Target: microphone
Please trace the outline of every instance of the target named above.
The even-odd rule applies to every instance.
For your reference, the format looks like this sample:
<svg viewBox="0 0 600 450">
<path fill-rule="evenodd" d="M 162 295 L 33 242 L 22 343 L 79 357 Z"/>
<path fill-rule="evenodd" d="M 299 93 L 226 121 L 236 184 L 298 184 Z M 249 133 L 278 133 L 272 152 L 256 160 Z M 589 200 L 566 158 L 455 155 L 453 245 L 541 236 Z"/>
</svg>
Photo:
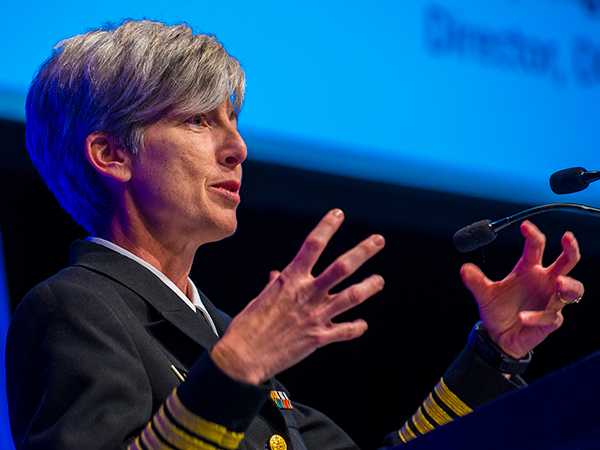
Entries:
<svg viewBox="0 0 600 450">
<path fill-rule="evenodd" d="M 587 188 L 591 182 L 600 179 L 600 171 L 588 171 L 582 167 L 573 167 L 557 171 L 550 176 L 550 186 L 553 192 L 557 194 L 567 194 L 581 191 Z"/>
<path fill-rule="evenodd" d="M 570 203 L 552 203 L 533 207 L 516 213 L 507 217 L 493 221 L 488 219 L 479 221 L 462 228 L 455 233 L 453 237 L 454 244 L 457 250 L 462 253 L 467 253 L 487 245 L 496 239 L 497 235 L 500 231 L 514 223 L 536 215 L 552 211 L 573 211 L 598 216 L 600 216 L 600 209 L 586 205 Z"/>
</svg>

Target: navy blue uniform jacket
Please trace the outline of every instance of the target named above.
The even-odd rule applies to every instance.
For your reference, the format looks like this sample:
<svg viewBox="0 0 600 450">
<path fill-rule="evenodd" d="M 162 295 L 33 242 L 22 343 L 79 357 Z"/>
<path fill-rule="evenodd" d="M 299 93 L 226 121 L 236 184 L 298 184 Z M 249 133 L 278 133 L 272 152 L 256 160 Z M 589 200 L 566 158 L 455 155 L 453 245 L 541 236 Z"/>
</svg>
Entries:
<svg viewBox="0 0 600 450">
<path fill-rule="evenodd" d="M 69 450 L 132 449 L 260 449 L 335 450 L 358 448 L 348 435 L 326 416 L 311 408 L 294 402 L 293 409 L 279 409 L 271 398 L 273 390 L 285 399 L 286 389 L 274 379 L 258 387 L 237 382 L 224 374 L 214 365 L 208 355 L 217 338 L 203 317 L 195 313 L 151 272 L 134 261 L 102 246 L 85 241 L 76 241 L 72 248 L 71 265 L 32 289 L 18 307 L 10 327 L 7 345 L 7 373 L 9 408 L 13 435 L 17 449 Z M 439 417 L 453 418 L 469 411 L 460 409 L 462 400 L 452 393 L 458 391 L 466 368 L 464 362 L 459 364 L 458 377 L 446 376 L 446 381 L 430 403 L 425 415 L 434 426 L 441 423 Z M 477 397 L 463 404 L 467 409 L 513 388 L 504 378 L 467 355 L 467 367 L 476 367 L 477 377 L 486 381 L 477 383 Z M 411 422 L 388 439 L 389 444 L 396 444 L 420 434 L 422 422 Z M 204 295 L 200 294 L 220 334 L 224 333 L 230 318 L 214 306 Z M 177 372 L 186 376 L 182 382 Z"/>
</svg>

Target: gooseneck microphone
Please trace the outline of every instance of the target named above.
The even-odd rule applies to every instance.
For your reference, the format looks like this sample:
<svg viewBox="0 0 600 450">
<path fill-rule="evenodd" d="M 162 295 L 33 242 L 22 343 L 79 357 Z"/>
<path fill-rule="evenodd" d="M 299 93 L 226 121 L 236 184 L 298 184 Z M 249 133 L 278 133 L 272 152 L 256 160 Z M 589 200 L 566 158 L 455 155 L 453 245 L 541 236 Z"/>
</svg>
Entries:
<svg viewBox="0 0 600 450">
<path fill-rule="evenodd" d="M 567 194 L 581 191 L 587 188 L 591 182 L 597 181 L 600 177 L 600 171 L 588 171 L 582 167 L 573 167 L 557 171 L 550 176 L 550 186 L 553 192 L 557 194 Z"/>
<path fill-rule="evenodd" d="M 552 211 L 571 211 L 580 212 L 591 215 L 600 216 L 600 209 L 585 205 L 569 203 L 552 203 L 533 207 L 494 221 L 488 219 L 479 221 L 460 229 L 455 233 L 453 238 L 454 244 L 458 251 L 464 253 L 470 252 L 487 245 L 496 239 L 498 232 L 514 223 L 536 215 Z"/>
</svg>

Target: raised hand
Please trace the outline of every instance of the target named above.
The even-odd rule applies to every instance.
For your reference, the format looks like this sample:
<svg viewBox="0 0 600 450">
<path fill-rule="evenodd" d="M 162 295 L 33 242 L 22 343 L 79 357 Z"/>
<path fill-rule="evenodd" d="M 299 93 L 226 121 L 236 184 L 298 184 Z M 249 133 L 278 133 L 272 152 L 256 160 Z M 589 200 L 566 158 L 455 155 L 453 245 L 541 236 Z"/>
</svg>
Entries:
<svg viewBox="0 0 600 450">
<path fill-rule="evenodd" d="M 584 294 L 583 284 L 567 275 L 581 258 L 577 242 L 573 234 L 566 231 L 561 240 L 562 252 L 553 263 L 546 267 L 541 264 L 545 246 L 545 237 L 536 226 L 527 220 L 521 224 L 521 232 L 525 239 L 523 254 L 513 269 L 504 279 L 494 282 L 488 279 L 476 265 L 468 263 L 461 268 L 461 275 L 464 283 L 473 294 L 479 307 L 480 316 L 484 326 L 491 338 L 506 353 L 516 358 L 521 358 L 562 325 L 564 319 L 561 310 L 565 305 L 579 300 Z"/>
<path fill-rule="evenodd" d="M 313 276 L 312 270 L 326 246 L 343 221 L 343 213 L 339 210 L 333 210 L 327 214 L 307 237 L 296 256 L 288 266 L 280 272 L 271 272 L 270 281 L 260 294 L 253 300 L 233 320 L 224 336 L 220 339 L 211 352 L 212 359 L 222 370 L 233 378 L 247 383 L 258 384 L 299 362 L 318 348 L 334 342 L 350 340 L 360 336 L 368 329 L 365 320 L 339 323 L 332 322 L 333 318 L 363 302 L 381 290 L 385 284 L 382 276 L 374 275 L 335 294 L 329 293 L 333 288 L 356 271 L 359 267 L 383 248 L 385 239 L 379 235 L 372 235 L 339 257 L 318 276 Z"/>
</svg>

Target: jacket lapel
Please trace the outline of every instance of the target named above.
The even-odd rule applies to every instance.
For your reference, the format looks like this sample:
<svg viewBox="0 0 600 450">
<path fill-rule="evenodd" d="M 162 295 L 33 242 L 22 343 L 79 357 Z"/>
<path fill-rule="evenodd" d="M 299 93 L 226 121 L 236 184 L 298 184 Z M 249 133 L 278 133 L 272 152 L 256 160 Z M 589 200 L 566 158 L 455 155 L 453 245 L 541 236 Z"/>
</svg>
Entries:
<svg viewBox="0 0 600 450">
<path fill-rule="evenodd" d="M 101 245 L 86 241 L 79 240 L 74 242 L 71 247 L 71 265 L 83 267 L 101 274 L 128 288 L 136 293 L 154 308 L 162 316 L 191 339 L 205 349 L 209 349 L 213 346 L 217 339 L 206 320 L 190 308 L 167 286 L 149 270 L 131 259 Z M 223 327 L 223 320 L 220 314 L 216 315 L 219 328 Z M 213 311 L 209 310 L 211 317 L 216 318 Z M 204 303 L 206 297 L 201 294 Z M 212 304 L 210 308 L 216 310 Z"/>
<path fill-rule="evenodd" d="M 190 308 L 185 305 L 184 306 L 187 310 L 182 309 L 175 311 L 165 311 L 161 312 L 164 318 L 181 330 L 185 334 L 205 349 L 210 350 L 217 341 L 218 337 L 214 333 L 205 319 L 198 314 L 193 312 Z M 178 298 L 176 299 L 180 301 L 182 301 Z"/>
<path fill-rule="evenodd" d="M 229 315 L 220 310 L 207 298 L 205 294 L 198 289 L 199 294 L 203 303 L 212 319 L 218 332 L 219 336 L 223 336 L 229 325 L 232 319 Z"/>
</svg>

